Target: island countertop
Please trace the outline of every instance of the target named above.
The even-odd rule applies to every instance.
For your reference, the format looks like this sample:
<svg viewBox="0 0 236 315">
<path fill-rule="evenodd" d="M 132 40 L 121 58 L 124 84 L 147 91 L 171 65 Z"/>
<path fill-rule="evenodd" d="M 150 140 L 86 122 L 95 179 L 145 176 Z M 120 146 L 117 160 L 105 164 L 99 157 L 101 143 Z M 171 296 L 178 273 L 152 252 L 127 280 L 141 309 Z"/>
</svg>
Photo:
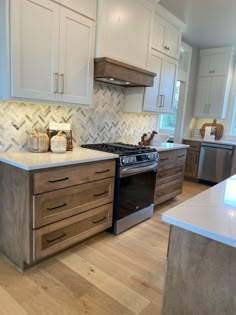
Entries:
<svg viewBox="0 0 236 315">
<path fill-rule="evenodd" d="M 166 142 L 156 146 L 151 146 L 154 148 L 159 152 L 166 151 L 168 151 L 180 149 L 186 149 L 190 146 L 188 145 L 182 144 L 170 143 Z"/>
<path fill-rule="evenodd" d="M 0 161 L 20 168 L 26 170 L 31 170 L 42 169 L 46 168 L 70 165 L 82 163 L 99 161 L 118 158 L 118 155 L 99 151 L 82 148 L 74 148 L 73 151 L 69 151 L 60 154 L 49 152 L 42 153 L 22 152 L 0 153 Z"/>
<path fill-rule="evenodd" d="M 203 236 L 233 247 L 236 248 L 236 174 L 228 179 L 214 186 L 194 197 L 173 208 L 162 215 L 162 220 L 167 223 Z"/>
</svg>

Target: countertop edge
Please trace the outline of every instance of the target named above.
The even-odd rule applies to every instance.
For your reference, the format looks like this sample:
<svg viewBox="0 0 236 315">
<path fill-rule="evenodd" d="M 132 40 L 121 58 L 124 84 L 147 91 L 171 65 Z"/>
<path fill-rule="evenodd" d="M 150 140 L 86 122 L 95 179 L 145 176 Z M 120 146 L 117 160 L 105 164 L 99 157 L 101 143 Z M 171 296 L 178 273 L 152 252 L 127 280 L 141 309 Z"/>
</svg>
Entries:
<svg viewBox="0 0 236 315">
<path fill-rule="evenodd" d="M 226 237 L 207 230 L 195 225 L 181 221 L 175 218 L 169 216 L 164 214 L 162 214 L 162 221 L 169 224 L 183 229 L 213 240 L 224 244 L 232 247 L 236 248 L 236 241 Z"/>
</svg>

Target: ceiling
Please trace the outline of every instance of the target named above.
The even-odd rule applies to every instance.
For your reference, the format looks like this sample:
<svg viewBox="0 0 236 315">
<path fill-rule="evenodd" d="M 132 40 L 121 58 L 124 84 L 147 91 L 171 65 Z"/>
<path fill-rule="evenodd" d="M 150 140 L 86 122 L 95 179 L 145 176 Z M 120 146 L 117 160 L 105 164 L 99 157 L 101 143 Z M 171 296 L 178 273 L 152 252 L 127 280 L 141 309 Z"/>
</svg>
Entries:
<svg viewBox="0 0 236 315">
<path fill-rule="evenodd" d="M 229 46 L 236 45 L 236 0 L 160 0 L 160 4 L 176 16 L 186 24 L 186 30 L 183 34 L 183 39 L 195 46 L 202 48 L 209 48 L 221 46 Z"/>
</svg>

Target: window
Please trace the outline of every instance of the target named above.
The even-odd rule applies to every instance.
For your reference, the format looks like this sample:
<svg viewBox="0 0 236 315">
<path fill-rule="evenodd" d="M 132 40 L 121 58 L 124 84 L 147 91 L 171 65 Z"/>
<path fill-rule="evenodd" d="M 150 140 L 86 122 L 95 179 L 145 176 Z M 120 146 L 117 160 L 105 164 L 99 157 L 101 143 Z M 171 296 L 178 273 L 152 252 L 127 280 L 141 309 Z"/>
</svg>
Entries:
<svg viewBox="0 0 236 315">
<path fill-rule="evenodd" d="M 168 132 L 166 133 L 174 134 L 175 130 L 177 113 L 179 96 L 180 90 L 180 81 L 177 81 L 176 83 L 175 90 L 173 108 L 173 113 L 171 114 L 164 114 L 160 115 L 160 121 L 159 130 L 163 132 Z"/>
</svg>

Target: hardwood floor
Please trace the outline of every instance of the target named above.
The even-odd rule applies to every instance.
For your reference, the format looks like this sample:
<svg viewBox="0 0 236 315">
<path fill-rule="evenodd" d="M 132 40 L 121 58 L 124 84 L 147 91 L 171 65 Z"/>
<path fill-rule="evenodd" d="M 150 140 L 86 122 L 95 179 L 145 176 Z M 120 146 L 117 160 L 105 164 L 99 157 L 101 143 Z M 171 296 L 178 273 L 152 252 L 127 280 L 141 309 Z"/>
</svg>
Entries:
<svg viewBox="0 0 236 315">
<path fill-rule="evenodd" d="M 52 314 L 61 315 L 83 314 L 94 315 L 156 315 L 160 314 L 165 273 L 166 255 L 168 239 L 169 226 L 161 221 L 161 213 L 208 188 L 207 186 L 185 181 L 182 195 L 157 207 L 154 216 L 148 220 L 117 236 L 104 232 L 43 262 L 23 273 L 17 271 L 0 255 L 0 315 L 30 315 L 39 314 L 48 315 Z"/>
</svg>

